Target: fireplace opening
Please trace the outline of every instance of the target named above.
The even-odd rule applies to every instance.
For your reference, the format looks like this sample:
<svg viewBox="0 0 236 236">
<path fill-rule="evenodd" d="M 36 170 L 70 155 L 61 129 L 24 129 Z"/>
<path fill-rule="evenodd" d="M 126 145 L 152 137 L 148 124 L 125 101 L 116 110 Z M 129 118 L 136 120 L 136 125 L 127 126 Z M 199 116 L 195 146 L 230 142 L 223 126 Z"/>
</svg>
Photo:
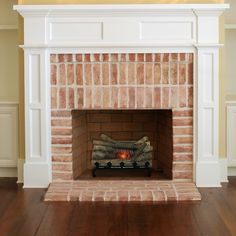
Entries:
<svg viewBox="0 0 236 236">
<path fill-rule="evenodd" d="M 119 177 L 136 177 L 145 176 L 152 174 L 152 179 L 172 179 L 173 145 L 172 110 L 72 110 L 72 131 L 73 175 L 75 179 L 89 176 L 92 178 L 92 170 L 96 169 L 96 176 Z"/>
</svg>

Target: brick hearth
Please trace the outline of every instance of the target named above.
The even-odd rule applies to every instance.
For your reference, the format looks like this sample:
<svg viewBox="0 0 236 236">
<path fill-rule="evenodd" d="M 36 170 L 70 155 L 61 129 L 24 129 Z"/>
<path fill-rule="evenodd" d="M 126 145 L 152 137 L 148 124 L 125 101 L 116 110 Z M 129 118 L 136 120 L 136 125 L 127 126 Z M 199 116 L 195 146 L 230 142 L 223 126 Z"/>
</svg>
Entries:
<svg viewBox="0 0 236 236">
<path fill-rule="evenodd" d="M 138 202 L 142 201 L 151 202 L 179 201 L 197 200 L 201 200 L 201 196 L 196 187 L 194 183 L 183 183 L 170 181 L 140 180 L 133 181 L 127 180 L 111 181 L 107 180 L 81 181 L 69 181 L 61 183 L 52 183 L 45 196 L 45 201 L 105 201 L 133 202 Z"/>
</svg>

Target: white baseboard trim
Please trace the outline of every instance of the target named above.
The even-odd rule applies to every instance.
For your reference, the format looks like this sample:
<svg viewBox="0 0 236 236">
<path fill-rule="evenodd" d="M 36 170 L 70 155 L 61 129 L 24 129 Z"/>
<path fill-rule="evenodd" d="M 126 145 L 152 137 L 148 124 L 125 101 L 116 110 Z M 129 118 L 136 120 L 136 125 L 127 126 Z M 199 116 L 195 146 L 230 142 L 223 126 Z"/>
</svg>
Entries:
<svg viewBox="0 0 236 236">
<path fill-rule="evenodd" d="M 231 166 L 232 167 L 228 167 L 228 176 L 236 176 L 236 165 L 235 167 Z"/>
<path fill-rule="evenodd" d="M 221 180 L 221 182 L 228 182 L 228 162 L 227 158 L 220 158 L 219 160 L 220 164 Z"/>
<path fill-rule="evenodd" d="M 199 187 L 221 187 L 221 183 L 220 185 L 221 179 L 221 173 L 220 171 L 221 169 L 219 161 L 201 161 L 196 164 L 196 186 Z"/>
<path fill-rule="evenodd" d="M 51 182 L 51 167 L 49 164 L 45 163 L 39 163 L 36 162 L 32 163 L 25 163 L 24 166 L 24 184 L 23 188 L 47 188 L 48 186 Z"/>
<path fill-rule="evenodd" d="M 17 177 L 17 168 L 15 167 L 0 167 L 0 177 Z"/>
<path fill-rule="evenodd" d="M 23 159 L 18 159 L 17 172 L 17 176 L 18 178 L 17 183 L 23 183 L 24 181 L 23 174 L 24 164 L 25 160 Z"/>
</svg>

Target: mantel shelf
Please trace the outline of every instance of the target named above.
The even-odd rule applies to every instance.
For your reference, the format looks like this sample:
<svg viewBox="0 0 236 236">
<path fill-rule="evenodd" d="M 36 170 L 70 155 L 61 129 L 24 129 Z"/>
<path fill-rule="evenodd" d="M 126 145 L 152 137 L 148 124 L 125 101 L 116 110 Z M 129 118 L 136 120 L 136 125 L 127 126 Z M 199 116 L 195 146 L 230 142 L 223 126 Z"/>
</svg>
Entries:
<svg viewBox="0 0 236 236">
<path fill-rule="evenodd" d="M 18 28 L 18 26 L 16 25 L 0 25 L 0 30 L 17 30 Z"/>
</svg>

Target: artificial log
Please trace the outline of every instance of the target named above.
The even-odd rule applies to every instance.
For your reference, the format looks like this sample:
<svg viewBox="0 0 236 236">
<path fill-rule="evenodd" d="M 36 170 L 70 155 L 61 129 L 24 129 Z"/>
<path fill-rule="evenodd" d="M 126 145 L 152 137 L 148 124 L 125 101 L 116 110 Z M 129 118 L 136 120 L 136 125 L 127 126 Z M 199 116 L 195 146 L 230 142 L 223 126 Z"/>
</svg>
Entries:
<svg viewBox="0 0 236 236">
<path fill-rule="evenodd" d="M 111 161 L 117 159 L 118 159 L 117 154 L 120 151 L 126 150 L 132 153 L 132 156 L 130 160 L 127 159 L 127 161 L 135 162 L 150 161 L 152 160 L 152 156 L 153 148 L 150 144 L 149 138 L 145 136 L 140 139 L 137 141 L 117 141 L 110 138 L 109 136 L 102 134 L 101 136 L 101 140 L 94 140 L 93 143 L 93 148 L 92 157 L 93 161 L 102 161 L 100 160 L 107 161 Z"/>
</svg>

